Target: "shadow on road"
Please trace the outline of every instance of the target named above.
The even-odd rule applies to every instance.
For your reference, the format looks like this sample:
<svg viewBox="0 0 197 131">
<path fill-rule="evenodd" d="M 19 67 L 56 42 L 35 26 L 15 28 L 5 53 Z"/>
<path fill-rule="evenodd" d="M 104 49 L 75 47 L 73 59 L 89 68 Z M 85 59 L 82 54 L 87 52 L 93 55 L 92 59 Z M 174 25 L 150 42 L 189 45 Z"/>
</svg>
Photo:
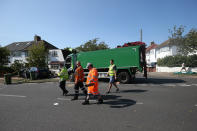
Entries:
<svg viewBox="0 0 197 131">
<path fill-rule="evenodd" d="M 122 90 L 119 92 L 124 93 L 141 93 L 149 91 L 147 90 L 135 89 L 131 89 L 133 90 Z"/>
<path fill-rule="evenodd" d="M 103 105 L 104 104 L 110 105 L 111 108 L 123 108 L 131 106 L 136 104 L 136 101 L 128 99 L 117 99 L 121 97 L 122 96 L 112 95 L 105 95 L 107 96 L 103 96 L 104 101 Z"/>
</svg>

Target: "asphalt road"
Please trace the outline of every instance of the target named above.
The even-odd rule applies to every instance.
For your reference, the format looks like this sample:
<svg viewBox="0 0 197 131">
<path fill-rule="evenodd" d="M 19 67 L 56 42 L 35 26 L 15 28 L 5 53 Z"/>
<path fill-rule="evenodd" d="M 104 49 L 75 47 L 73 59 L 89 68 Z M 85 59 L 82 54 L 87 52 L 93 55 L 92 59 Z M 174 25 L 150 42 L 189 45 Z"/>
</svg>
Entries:
<svg viewBox="0 0 197 131">
<path fill-rule="evenodd" d="M 130 84 L 119 85 L 120 89 L 119 93 L 115 93 L 115 88 L 112 88 L 112 93 L 104 97 L 104 104 L 100 105 L 94 104 L 97 102 L 93 97 L 90 105 L 81 105 L 84 99 L 82 94 L 77 101 L 70 101 L 74 92 L 72 83 L 68 83 L 69 95 L 63 97 L 57 83 L 49 83 L 4 85 L 0 85 L 0 131 L 197 131 L 197 79 L 193 78 L 170 78 L 155 76 L 146 80 L 142 78 L 138 78 L 134 83 Z M 100 91 L 103 95 L 106 90 L 107 83 L 100 80 L 99 85 Z"/>
</svg>

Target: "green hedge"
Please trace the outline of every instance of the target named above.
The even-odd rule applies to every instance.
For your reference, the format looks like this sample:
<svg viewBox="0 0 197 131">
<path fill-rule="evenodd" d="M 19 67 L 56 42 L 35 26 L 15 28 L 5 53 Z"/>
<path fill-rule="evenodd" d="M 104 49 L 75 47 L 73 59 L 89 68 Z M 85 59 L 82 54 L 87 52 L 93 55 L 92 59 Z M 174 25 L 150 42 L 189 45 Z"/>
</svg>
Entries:
<svg viewBox="0 0 197 131">
<path fill-rule="evenodd" d="M 197 55 L 185 56 L 180 55 L 177 55 L 173 56 L 167 56 L 161 59 L 158 59 L 157 64 L 159 66 L 175 67 L 181 67 L 182 63 L 185 63 L 185 66 L 188 67 L 197 67 Z"/>
<path fill-rule="evenodd" d="M 13 73 L 15 71 L 9 67 L 1 66 L 0 67 L 0 76 L 3 77 L 5 75 L 3 74 L 9 73 Z"/>
</svg>

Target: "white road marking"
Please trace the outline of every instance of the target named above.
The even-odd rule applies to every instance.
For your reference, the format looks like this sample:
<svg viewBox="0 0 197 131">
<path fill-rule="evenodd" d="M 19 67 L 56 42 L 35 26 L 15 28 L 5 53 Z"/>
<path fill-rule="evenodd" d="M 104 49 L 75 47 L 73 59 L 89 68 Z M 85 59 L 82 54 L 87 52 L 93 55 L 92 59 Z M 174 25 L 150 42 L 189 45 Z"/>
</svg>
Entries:
<svg viewBox="0 0 197 131">
<path fill-rule="evenodd" d="M 197 84 L 193 84 L 191 85 L 197 86 Z"/>
<path fill-rule="evenodd" d="M 27 96 L 16 95 L 12 95 L 4 94 L 0 94 L 0 96 L 11 97 L 18 97 L 25 98 Z"/>
<path fill-rule="evenodd" d="M 56 98 L 59 100 L 66 100 L 70 101 L 72 99 L 60 98 Z"/>
<path fill-rule="evenodd" d="M 197 103 L 195 106 L 197 107 Z"/>
<path fill-rule="evenodd" d="M 183 84 L 178 85 L 181 86 L 190 86 L 192 85 Z"/>
<path fill-rule="evenodd" d="M 52 105 L 57 106 L 59 105 L 59 103 L 55 103 Z"/>
<path fill-rule="evenodd" d="M 58 100 L 71 101 L 71 99 L 65 98 L 57 98 Z M 91 101 L 96 102 L 98 100 L 88 100 Z M 83 100 L 79 100 L 81 99 L 77 100 L 75 101 L 85 101 Z"/>
<path fill-rule="evenodd" d="M 139 86 L 148 86 L 148 84 L 139 84 Z"/>
<path fill-rule="evenodd" d="M 173 87 L 177 85 L 173 84 L 163 84 L 163 86 L 172 86 Z"/>
<path fill-rule="evenodd" d="M 135 103 L 141 105 L 144 103 L 140 102 Z"/>
</svg>

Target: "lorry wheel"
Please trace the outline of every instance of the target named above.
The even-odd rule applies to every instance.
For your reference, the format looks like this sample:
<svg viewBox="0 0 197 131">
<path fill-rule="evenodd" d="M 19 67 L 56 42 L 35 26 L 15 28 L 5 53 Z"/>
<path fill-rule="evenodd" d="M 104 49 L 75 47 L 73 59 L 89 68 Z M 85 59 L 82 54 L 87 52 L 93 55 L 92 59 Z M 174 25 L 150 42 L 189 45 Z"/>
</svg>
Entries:
<svg viewBox="0 0 197 131">
<path fill-rule="evenodd" d="M 129 74 L 127 73 L 129 72 L 121 72 L 118 74 L 118 78 L 119 82 L 124 83 L 124 84 L 129 83 L 131 79 Z"/>
</svg>

